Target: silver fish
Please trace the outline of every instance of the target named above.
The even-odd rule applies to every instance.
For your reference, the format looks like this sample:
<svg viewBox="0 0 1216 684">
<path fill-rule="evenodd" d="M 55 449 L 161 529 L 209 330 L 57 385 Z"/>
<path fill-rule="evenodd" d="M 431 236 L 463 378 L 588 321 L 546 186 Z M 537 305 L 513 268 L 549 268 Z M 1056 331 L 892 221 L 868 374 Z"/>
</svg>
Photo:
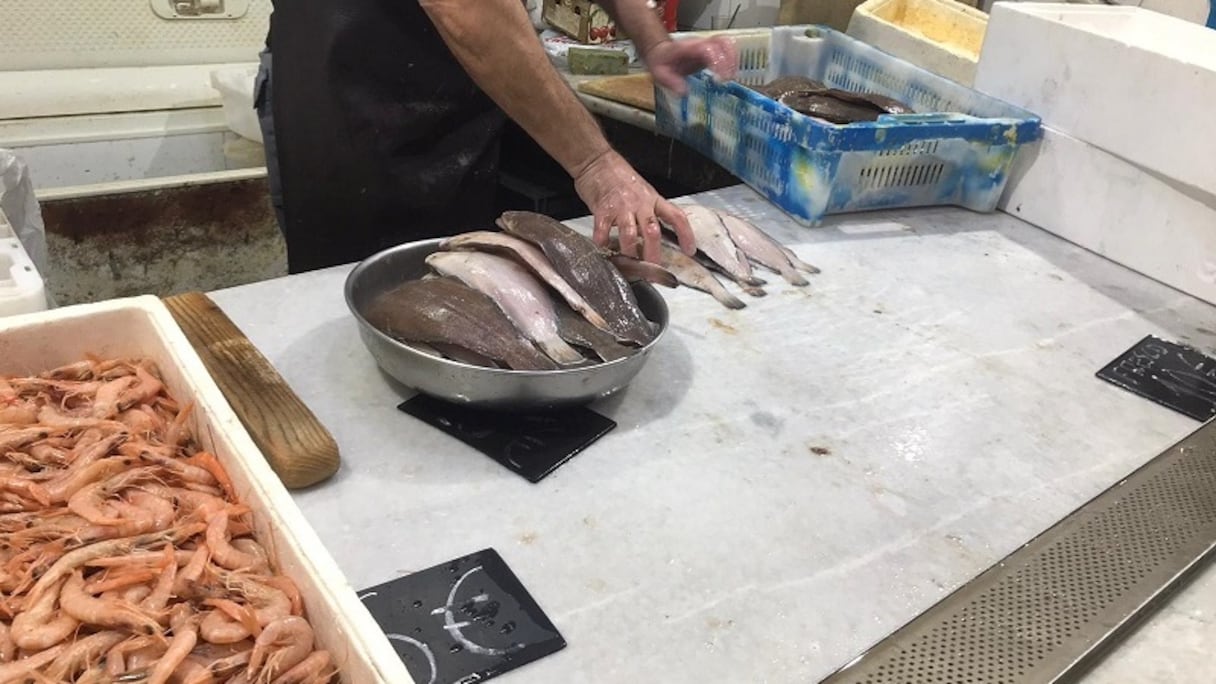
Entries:
<svg viewBox="0 0 1216 684">
<path fill-rule="evenodd" d="M 611 262 L 629 282 L 648 282 L 665 287 L 672 288 L 678 287 L 679 282 L 675 275 L 662 266 L 622 254 L 613 254 L 608 258 Z"/>
<path fill-rule="evenodd" d="M 530 269 L 540 278 L 562 296 L 570 307 L 584 316 L 593 326 L 610 333 L 610 328 L 602 315 L 598 312 L 557 272 L 541 250 L 530 242 L 505 233 L 488 231 L 473 231 L 449 238 L 440 243 L 440 250 L 458 250 L 473 249 L 508 254 L 514 257 Z"/>
<path fill-rule="evenodd" d="M 681 284 L 708 293 L 724 306 L 730 309 L 742 309 L 747 305 L 730 293 L 711 271 L 694 258 L 688 256 L 676 246 L 663 240 L 661 254 L 664 267 L 674 274 Z"/>
<path fill-rule="evenodd" d="M 680 204 L 680 208 L 684 210 L 694 233 L 699 250 L 723 272 L 742 285 L 756 287 L 766 283 L 753 274 L 749 260 L 732 240 L 718 215 L 708 207 L 692 204 Z M 762 291 L 758 293 L 745 287 L 745 291 L 756 296 L 762 296 Z"/>
<path fill-rule="evenodd" d="M 764 267 L 779 273 L 786 281 L 795 286 L 803 287 L 809 284 L 799 273 L 788 257 L 780 244 L 751 223 L 730 213 L 714 210 L 721 220 L 729 236 L 748 258 Z"/>
<path fill-rule="evenodd" d="M 559 333 L 569 343 L 590 350 L 603 361 L 610 362 L 631 355 L 636 349 L 618 343 L 614 336 L 593 326 L 585 319 L 568 306 L 564 301 L 554 298 L 554 306 L 557 312 Z"/>
<path fill-rule="evenodd" d="M 550 217 L 532 212 L 520 211 L 507 211 L 499 218 L 498 223 L 507 232 L 530 242 L 540 248 L 553 266 L 608 322 L 612 334 L 620 341 L 642 346 L 652 341 L 657 333 L 657 326 L 645 317 L 628 282 L 608 260 L 605 252 L 589 239 Z"/>
<path fill-rule="evenodd" d="M 525 339 L 490 298 L 453 278 L 439 277 L 409 281 L 376 297 L 368 307 L 366 317 L 371 324 L 386 334 L 407 343 L 448 344 L 471 350 L 484 357 L 498 361 L 514 370 L 555 370 L 558 366 L 554 361 L 540 352 L 531 342 Z"/>
<path fill-rule="evenodd" d="M 513 260 L 482 252 L 436 252 L 426 257 L 426 263 L 439 274 L 456 278 L 491 298 L 524 336 L 531 340 L 552 359 L 561 365 L 575 365 L 587 362 L 586 358 L 562 339 L 558 332 L 557 317 L 547 293 L 530 272 Z"/>
</svg>

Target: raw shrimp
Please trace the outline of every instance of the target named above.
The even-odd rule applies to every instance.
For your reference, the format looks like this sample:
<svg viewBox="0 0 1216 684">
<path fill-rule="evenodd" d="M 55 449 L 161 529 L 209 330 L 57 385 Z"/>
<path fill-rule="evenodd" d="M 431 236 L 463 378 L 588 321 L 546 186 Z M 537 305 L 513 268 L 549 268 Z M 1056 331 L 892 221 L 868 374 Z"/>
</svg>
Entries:
<svg viewBox="0 0 1216 684">
<path fill-rule="evenodd" d="M 271 680 L 302 662 L 313 650 L 314 632 L 307 621 L 300 617 L 288 616 L 269 623 L 255 642 L 248 669 L 249 674 L 256 680 Z"/>
<path fill-rule="evenodd" d="M 304 684 L 308 682 L 317 681 L 325 682 L 332 678 L 332 674 L 327 672 L 331 668 L 332 658 L 328 651 L 319 650 L 311 653 L 308 657 L 276 679 L 272 680 L 271 684 Z"/>
<path fill-rule="evenodd" d="M 186 658 L 193 649 L 198 640 L 198 618 L 187 604 L 178 603 L 171 612 L 170 622 L 173 634 L 165 653 L 156 664 L 147 680 L 148 684 L 165 684 L 181 662 Z"/>
<path fill-rule="evenodd" d="M 0 682 L 7 684 L 14 681 L 21 682 L 23 677 L 27 677 L 32 673 L 52 662 L 65 649 L 63 644 L 47 649 L 23 659 L 0 665 Z"/>
<path fill-rule="evenodd" d="M 12 641 L 19 648 L 28 652 L 35 652 L 44 650 L 62 642 L 80 626 L 78 620 L 57 608 L 62 582 L 39 601 L 29 606 L 14 618 L 11 629 Z"/>
<path fill-rule="evenodd" d="M 211 451 L 200 449 L 191 432 L 193 403 L 180 404 L 167 393 L 162 376 L 151 360 L 90 358 L 29 378 L 0 378 L 0 684 L 148 682 L 154 684 L 255 684 L 328 682 L 333 676 L 330 654 L 317 648 L 296 583 L 274 571 L 271 556 L 253 537 L 254 521 L 222 464 Z"/>
<path fill-rule="evenodd" d="M 68 646 L 50 665 L 44 674 L 53 681 L 71 681 L 74 675 L 81 671 L 89 668 L 95 663 L 103 658 L 106 652 L 125 638 L 124 634 L 114 631 L 104 631 L 85 637 Z"/>
<path fill-rule="evenodd" d="M 16 653 L 17 648 L 11 637 L 10 629 L 5 621 L 0 620 L 0 663 L 4 663 L 13 659 Z"/>
<path fill-rule="evenodd" d="M 214 609 L 205 615 L 199 627 L 199 634 L 207 641 L 213 644 L 232 644 L 248 639 L 251 635 L 250 631 L 218 609 Z"/>
<path fill-rule="evenodd" d="M 139 634 L 159 634 L 161 630 L 157 621 L 139 608 L 124 601 L 95 598 L 85 591 L 84 580 L 81 572 L 77 569 L 63 586 L 60 595 L 60 603 L 64 611 L 84 623 L 119 629 L 126 629 Z"/>
<path fill-rule="evenodd" d="M 255 579 L 241 574 L 228 572 L 222 570 L 217 573 L 223 585 L 235 591 L 237 595 L 241 596 L 253 607 L 259 623 L 264 626 L 277 619 L 291 615 L 291 601 L 285 593 L 261 583 Z"/>
<path fill-rule="evenodd" d="M 228 521 L 229 517 L 227 511 L 222 511 L 212 515 L 209 520 L 206 535 L 206 542 L 213 560 L 220 565 L 230 570 L 252 569 L 261 560 L 256 556 L 242 552 L 230 544 L 227 532 Z"/>
</svg>

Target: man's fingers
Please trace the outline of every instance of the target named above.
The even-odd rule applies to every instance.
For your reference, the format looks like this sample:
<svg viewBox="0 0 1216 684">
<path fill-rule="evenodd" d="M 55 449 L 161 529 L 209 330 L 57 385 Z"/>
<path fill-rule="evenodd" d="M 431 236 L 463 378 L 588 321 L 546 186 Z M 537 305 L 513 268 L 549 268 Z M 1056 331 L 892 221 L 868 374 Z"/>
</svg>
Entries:
<svg viewBox="0 0 1216 684">
<path fill-rule="evenodd" d="M 691 256 L 695 254 L 697 249 L 695 236 L 685 213 L 676 205 L 663 199 L 657 206 L 658 217 L 671 226 L 677 236 L 680 247 L 685 254 Z"/>
<path fill-rule="evenodd" d="M 661 255 L 660 242 L 662 238 L 661 226 L 656 216 L 649 212 L 646 212 L 640 216 L 640 221 L 643 243 L 643 258 L 653 263 L 661 263 Z"/>
<path fill-rule="evenodd" d="M 725 79 L 733 78 L 736 73 L 738 65 L 738 57 L 733 42 L 727 39 L 712 38 L 708 42 L 706 53 L 707 67 L 720 78 Z"/>
<path fill-rule="evenodd" d="M 608 214 L 597 214 L 594 219 L 594 225 L 592 238 L 595 243 L 601 247 L 606 246 L 610 235 L 613 222 L 612 216 Z"/>
<path fill-rule="evenodd" d="M 677 95 L 682 96 L 687 92 L 687 85 L 684 77 L 674 69 L 664 68 L 656 68 L 652 75 L 654 79 L 660 86 L 673 92 Z"/>
<path fill-rule="evenodd" d="M 620 235 L 621 254 L 637 258 L 638 229 L 636 220 L 631 212 L 627 212 L 617 219 L 617 223 Z"/>
</svg>

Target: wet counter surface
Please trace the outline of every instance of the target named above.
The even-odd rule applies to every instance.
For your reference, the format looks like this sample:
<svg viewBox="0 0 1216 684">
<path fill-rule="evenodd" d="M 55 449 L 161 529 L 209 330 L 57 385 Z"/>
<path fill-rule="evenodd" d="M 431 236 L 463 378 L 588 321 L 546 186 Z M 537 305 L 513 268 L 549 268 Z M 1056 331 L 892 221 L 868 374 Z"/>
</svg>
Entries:
<svg viewBox="0 0 1216 684">
<path fill-rule="evenodd" d="M 1097 380 L 1095 371 L 1149 333 L 1211 350 L 1216 309 L 1077 248 L 1012 217 L 945 208 L 836 217 L 815 229 L 800 228 L 751 190 L 737 186 L 698 197 L 752 219 L 824 270 L 803 290 L 770 278 L 769 295 L 734 313 L 696 290 L 664 291 L 673 312 L 670 333 L 630 389 L 595 406 L 620 426 L 537 485 L 396 409 L 408 394 L 376 369 L 344 304 L 342 288 L 347 266 L 220 291 L 212 295 L 333 432 L 342 449 L 343 467 L 333 480 L 295 498 L 355 588 L 367 587 L 489 547 L 496 548 L 568 641 L 567 649 L 502 677 L 502 682 L 810 682 L 831 672 L 1198 426 L 1197 422 Z M 1092 682 L 1206 682 L 1216 658 L 1207 646 L 1216 636 L 1216 572 L 1208 570 L 1085 680 Z"/>
</svg>

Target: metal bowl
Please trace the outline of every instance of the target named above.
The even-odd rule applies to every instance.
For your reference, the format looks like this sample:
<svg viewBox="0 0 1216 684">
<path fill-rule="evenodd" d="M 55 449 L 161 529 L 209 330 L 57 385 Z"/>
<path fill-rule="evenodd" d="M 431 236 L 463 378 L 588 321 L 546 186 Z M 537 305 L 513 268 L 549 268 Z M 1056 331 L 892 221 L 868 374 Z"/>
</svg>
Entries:
<svg viewBox="0 0 1216 684">
<path fill-rule="evenodd" d="M 376 296 L 409 280 L 420 278 L 429 271 L 424 258 L 438 250 L 441 239 L 431 239 L 396 246 L 373 255 L 359 263 L 345 281 L 345 296 L 347 304 L 358 323 L 362 340 L 383 371 L 403 384 L 420 392 L 454 403 L 494 410 L 515 410 L 538 409 L 584 404 L 609 396 L 627 386 L 640 371 L 668 328 L 669 312 L 663 297 L 649 283 L 636 283 L 632 286 L 642 312 L 660 328 L 653 340 L 626 358 L 577 368 L 548 371 L 523 371 L 487 368 L 442 358 L 412 347 L 389 336 L 370 324 L 363 313 Z"/>
</svg>

